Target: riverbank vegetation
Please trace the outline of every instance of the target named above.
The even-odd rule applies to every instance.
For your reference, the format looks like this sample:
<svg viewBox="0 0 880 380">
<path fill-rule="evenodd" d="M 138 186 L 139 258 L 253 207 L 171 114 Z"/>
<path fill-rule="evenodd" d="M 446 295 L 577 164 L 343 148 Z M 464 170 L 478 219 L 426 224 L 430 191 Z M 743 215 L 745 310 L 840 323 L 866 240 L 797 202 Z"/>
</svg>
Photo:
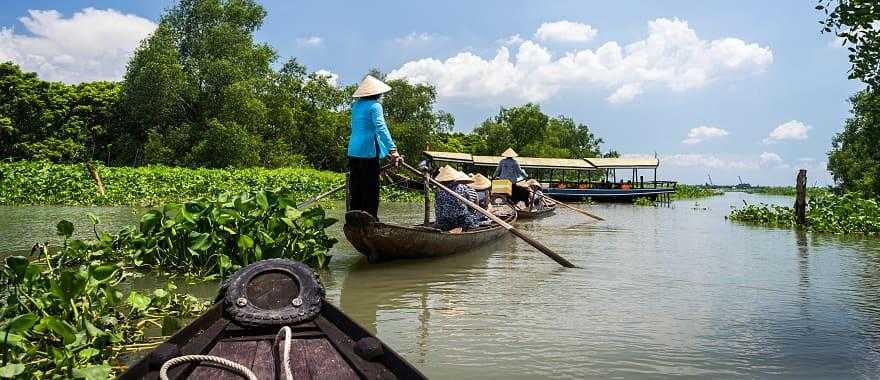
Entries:
<svg viewBox="0 0 880 380">
<path fill-rule="evenodd" d="M 344 183 L 344 174 L 307 168 L 290 168 L 268 169 L 261 168 L 197 169 L 157 166 L 135 167 L 111 167 L 97 166 L 97 172 L 101 175 L 105 189 L 105 195 L 99 194 L 84 164 L 54 164 L 46 161 L 34 162 L 0 162 L 0 205 L 28 205 L 39 204 L 116 206 L 114 205 L 154 206 L 166 203 L 178 203 L 201 198 L 213 198 L 225 193 L 236 193 L 269 190 L 286 194 L 290 199 L 299 202 Z M 406 201 L 420 198 L 419 194 L 384 185 L 380 194 L 385 201 Z M 333 199 L 342 199 L 344 192 L 338 192 Z"/>
<path fill-rule="evenodd" d="M 713 196 L 722 194 L 722 190 L 714 189 L 703 186 L 695 185 L 677 184 L 675 194 L 674 194 L 676 199 L 684 199 L 699 198 Z"/>
<path fill-rule="evenodd" d="M 880 234 L 880 203 L 875 199 L 867 199 L 856 193 L 848 193 L 843 195 L 825 194 L 810 198 L 806 214 L 806 229 L 817 232 L 840 234 L 853 234 L 876 235 Z M 771 226 L 786 227 L 792 227 L 796 225 L 793 207 L 774 205 L 760 204 L 758 205 L 747 205 L 742 208 L 732 210 L 729 217 L 732 220 Z"/>
</svg>

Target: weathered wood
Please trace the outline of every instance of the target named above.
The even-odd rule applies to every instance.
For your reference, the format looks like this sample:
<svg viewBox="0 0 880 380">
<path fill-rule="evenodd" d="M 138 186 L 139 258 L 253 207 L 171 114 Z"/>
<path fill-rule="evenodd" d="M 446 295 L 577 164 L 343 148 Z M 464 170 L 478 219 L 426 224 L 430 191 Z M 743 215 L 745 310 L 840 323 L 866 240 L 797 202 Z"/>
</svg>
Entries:
<svg viewBox="0 0 880 380">
<path fill-rule="evenodd" d="M 255 356 L 251 368 L 255 375 L 259 379 L 271 379 L 275 378 L 275 363 L 272 343 L 274 340 L 274 336 L 270 339 L 263 340 L 257 342 L 255 349 Z"/>
<path fill-rule="evenodd" d="M 796 179 L 796 198 L 794 206 L 797 225 L 804 225 L 806 222 L 806 186 L 807 180 L 806 175 L 807 171 L 804 169 L 800 169 Z"/>
<path fill-rule="evenodd" d="M 105 190 L 104 185 L 100 176 L 93 162 L 89 160 L 86 164 L 90 175 L 94 182 L 97 188 L 97 190 L 100 196 L 105 196 Z"/>
</svg>

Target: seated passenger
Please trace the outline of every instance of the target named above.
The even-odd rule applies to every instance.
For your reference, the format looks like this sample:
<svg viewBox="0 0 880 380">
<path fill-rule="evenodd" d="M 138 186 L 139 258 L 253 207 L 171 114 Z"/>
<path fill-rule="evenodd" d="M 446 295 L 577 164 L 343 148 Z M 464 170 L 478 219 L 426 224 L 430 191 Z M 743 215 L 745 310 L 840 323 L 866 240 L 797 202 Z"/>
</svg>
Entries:
<svg viewBox="0 0 880 380">
<path fill-rule="evenodd" d="M 475 202 L 485 209 L 488 208 L 489 193 L 491 189 L 492 185 L 491 181 L 483 175 L 478 173 L 479 174 L 472 174 L 471 177 L 473 179 L 473 183 L 467 185 L 476 191 L 478 198 L 478 202 Z"/>
<path fill-rule="evenodd" d="M 537 181 L 533 179 L 530 179 L 524 183 L 528 186 L 529 192 L 529 201 L 528 205 L 531 210 L 540 210 L 549 205 L 550 204 L 544 204 L 550 201 L 545 202 L 545 198 L 541 189 L 541 184 Z"/>
<path fill-rule="evenodd" d="M 436 218 L 435 227 L 442 230 L 447 231 L 459 228 L 466 231 L 478 227 L 478 221 L 465 203 L 443 189 L 437 188 L 435 198 L 435 212 Z M 439 172 L 435 179 L 446 187 L 467 198 L 469 197 L 468 187 L 464 184 L 474 182 L 466 175 L 447 165 L 440 168 Z"/>
</svg>

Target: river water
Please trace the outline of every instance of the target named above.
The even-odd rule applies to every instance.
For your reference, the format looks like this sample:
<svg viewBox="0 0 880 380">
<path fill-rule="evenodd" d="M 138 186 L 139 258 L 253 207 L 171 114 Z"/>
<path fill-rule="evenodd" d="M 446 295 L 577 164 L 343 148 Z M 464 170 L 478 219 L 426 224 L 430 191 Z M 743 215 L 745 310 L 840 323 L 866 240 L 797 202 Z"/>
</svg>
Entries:
<svg viewBox="0 0 880 380">
<path fill-rule="evenodd" d="M 330 230 L 340 238 L 329 270 L 321 274 L 330 300 L 433 378 L 573 378 L 594 377 L 657 378 L 675 376 L 699 377 L 880 378 L 880 239 L 797 233 L 790 230 L 754 227 L 724 220 L 731 206 L 745 202 L 791 203 L 791 198 L 729 193 L 722 196 L 655 207 L 608 204 L 590 205 L 590 211 L 608 219 L 596 223 L 577 213 L 560 209 L 554 217 L 519 224 L 519 228 L 575 263 L 580 269 L 564 269 L 523 242 L 510 237 L 466 254 L 433 260 L 367 264 L 343 237 L 338 225 Z M 54 223 L 62 217 L 74 221 L 81 236 L 87 236 L 85 210 L 98 214 L 111 227 L 134 222 L 140 210 L 124 208 L 0 207 L 0 253 L 28 251 L 33 241 L 54 241 Z M 412 222 L 420 219 L 420 204 L 383 204 L 379 214 L 385 221 Z M 191 288 L 207 297 L 212 296 L 212 284 Z M 331 214 L 342 214 L 338 206 Z"/>
</svg>

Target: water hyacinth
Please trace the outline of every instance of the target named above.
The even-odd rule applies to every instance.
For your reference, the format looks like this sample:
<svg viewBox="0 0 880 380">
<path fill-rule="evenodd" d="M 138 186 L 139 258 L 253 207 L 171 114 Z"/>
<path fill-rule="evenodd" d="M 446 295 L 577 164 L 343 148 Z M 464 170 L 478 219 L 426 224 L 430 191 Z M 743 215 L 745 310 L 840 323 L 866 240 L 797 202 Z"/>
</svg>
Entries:
<svg viewBox="0 0 880 380">
<path fill-rule="evenodd" d="M 84 164 L 56 164 L 40 161 L 22 161 L 18 162 L 0 162 L 0 205 L 32 205 L 36 204 L 69 205 L 120 205 L 153 206 L 169 203 L 177 203 L 200 198 L 213 198 L 225 193 L 253 192 L 259 190 L 270 190 L 286 194 L 295 201 L 301 201 L 344 183 L 345 174 L 306 168 L 288 168 L 272 169 L 254 168 L 232 169 L 198 169 L 158 166 L 134 167 L 107 167 L 98 165 L 97 170 L 102 177 L 106 190 L 105 196 L 99 195 Z M 413 201 L 422 199 L 419 193 L 403 190 L 390 186 L 383 186 L 381 194 L 385 201 Z M 335 199 L 342 199 L 344 192 L 340 191 L 334 195 Z"/>
<path fill-rule="evenodd" d="M 818 195 L 809 199 L 806 215 L 806 228 L 812 231 L 840 234 L 854 234 L 875 235 L 880 234 L 880 203 L 875 199 L 866 199 L 855 193 L 848 193 L 840 196 L 827 193 Z M 732 220 L 772 226 L 790 227 L 795 225 L 794 208 L 785 206 L 759 204 L 761 205 L 748 205 L 742 208 L 732 210 L 729 217 Z"/>
</svg>

